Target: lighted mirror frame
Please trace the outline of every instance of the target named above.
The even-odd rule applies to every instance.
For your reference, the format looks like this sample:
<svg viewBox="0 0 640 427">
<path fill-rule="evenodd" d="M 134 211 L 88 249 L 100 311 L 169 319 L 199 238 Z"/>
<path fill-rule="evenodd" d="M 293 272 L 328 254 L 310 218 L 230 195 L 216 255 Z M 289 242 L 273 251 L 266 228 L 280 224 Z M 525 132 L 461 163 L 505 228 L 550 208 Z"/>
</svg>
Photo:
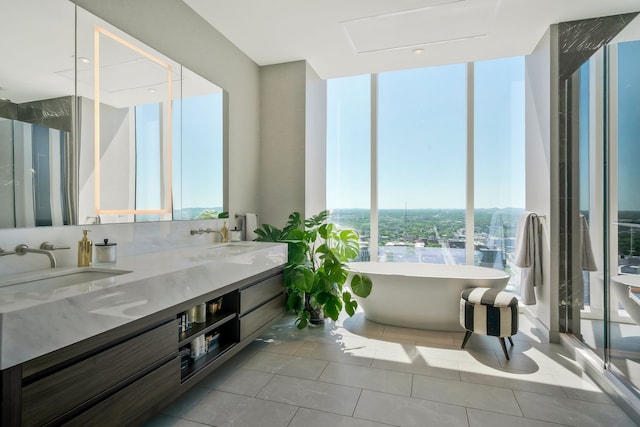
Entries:
<svg viewBox="0 0 640 427">
<path fill-rule="evenodd" d="M 95 121 L 94 132 L 94 178 L 95 189 L 94 198 L 96 215 L 111 215 L 158 214 L 172 214 L 172 96 L 172 70 L 171 65 L 101 27 L 97 25 L 94 28 L 94 117 Z M 162 186 L 165 190 L 162 194 L 164 208 L 158 209 L 100 209 L 100 159 L 101 155 L 100 144 L 100 41 L 101 35 L 109 38 L 125 47 L 130 49 L 150 60 L 166 69 L 167 73 L 167 131 L 163 139 L 163 153 L 167 153 L 166 172 L 161 174 L 163 181 Z M 161 161 L 161 170 L 164 163 Z"/>
</svg>

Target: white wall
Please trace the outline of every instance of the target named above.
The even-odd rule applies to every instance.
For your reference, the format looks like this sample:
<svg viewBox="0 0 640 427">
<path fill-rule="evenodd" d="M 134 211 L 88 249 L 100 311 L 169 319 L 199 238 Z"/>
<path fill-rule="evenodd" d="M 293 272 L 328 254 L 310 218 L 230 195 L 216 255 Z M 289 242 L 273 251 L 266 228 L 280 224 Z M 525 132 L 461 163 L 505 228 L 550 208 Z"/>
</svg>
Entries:
<svg viewBox="0 0 640 427">
<path fill-rule="evenodd" d="M 265 66 L 261 68 L 261 160 L 260 183 L 260 203 L 261 209 L 259 223 L 268 223 L 280 228 L 285 224 L 289 214 L 295 211 L 305 214 L 305 117 L 306 63 L 302 61 Z"/>
<path fill-rule="evenodd" d="M 321 79 L 307 62 L 306 71 L 306 124 L 305 129 L 306 133 L 305 140 L 306 149 L 305 158 L 305 198 L 305 210 L 308 216 L 318 213 L 326 208 L 326 150 L 327 106 L 327 86 L 326 81 Z"/>
<path fill-rule="evenodd" d="M 261 216 L 258 222 L 271 224 L 277 227 L 282 227 L 291 213 L 297 210 L 305 218 L 315 214 L 324 209 L 326 204 L 326 81 L 321 80 L 306 60 L 261 67 L 261 155 L 260 196 Z"/>
<path fill-rule="evenodd" d="M 557 311 L 558 285 L 558 208 L 557 185 L 558 181 L 557 124 L 557 80 L 552 77 L 558 73 L 553 71 L 557 66 L 553 50 L 554 40 L 557 36 L 557 29 L 554 25 L 545 34 L 531 55 L 525 57 L 525 106 L 526 122 L 525 126 L 526 138 L 526 209 L 545 216 L 542 220 L 543 232 L 543 285 L 536 287 L 537 304 L 526 307 L 544 326 L 553 338 L 558 329 Z M 555 254 L 552 259 L 551 253 Z"/>
</svg>

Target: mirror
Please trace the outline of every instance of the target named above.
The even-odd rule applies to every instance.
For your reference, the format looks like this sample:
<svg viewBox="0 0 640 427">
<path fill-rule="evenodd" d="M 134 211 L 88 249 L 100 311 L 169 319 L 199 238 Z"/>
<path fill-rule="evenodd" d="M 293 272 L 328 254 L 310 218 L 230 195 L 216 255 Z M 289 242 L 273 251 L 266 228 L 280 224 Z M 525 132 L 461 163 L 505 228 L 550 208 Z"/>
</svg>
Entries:
<svg viewBox="0 0 640 427">
<path fill-rule="evenodd" d="M 84 10 L 78 8 L 66 1 L 11 0 L 7 6 L 11 16 L 28 18 L 34 33 L 25 35 L 18 18 L 0 29 L 0 38 L 16 41 L 14 48 L 4 52 L 0 70 L 0 197 L 11 202 L 0 206 L 0 227 L 101 223 L 204 218 L 223 210 L 223 90 L 213 84 Z"/>
<path fill-rule="evenodd" d="M 71 206 L 77 202 L 72 138 L 74 81 L 64 76 L 61 71 L 74 69 L 74 5 L 65 1 L 44 2 L 11 0 L 3 3 L 3 12 L 12 17 L 0 26 L 0 36 L 10 48 L 3 49 L 0 64 L 0 197 L 2 201 L 0 211 L 0 227 L 29 227 L 39 225 L 59 225 L 76 223 L 76 212 Z"/>
</svg>

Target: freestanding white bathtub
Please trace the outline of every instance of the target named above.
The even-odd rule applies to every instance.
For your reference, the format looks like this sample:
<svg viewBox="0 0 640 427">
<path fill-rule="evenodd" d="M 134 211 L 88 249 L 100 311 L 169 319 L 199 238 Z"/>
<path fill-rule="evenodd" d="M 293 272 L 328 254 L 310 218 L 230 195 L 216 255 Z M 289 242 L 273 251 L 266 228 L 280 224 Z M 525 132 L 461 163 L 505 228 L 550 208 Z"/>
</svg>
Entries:
<svg viewBox="0 0 640 427">
<path fill-rule="evenodd" d="M 508 283 L 509 275 L 503 271 L 490 268 L 462 265 L 453 265 L 377 262 L 356 262 L 348 264 L 351 273 L 348 279 L 349 284 L 352 273 L 362 273 L 371 278 L 373 285 L 371 294 L 366 298 L 355 297 L 358 303 L 363 310 L 366 318 L 377 323 L 412 328 L 447 331 L 462 331 L 459 321 L 460 293 L 465 289 L 471 287 L 488 287 L 503 290 Z"/>
</svg>

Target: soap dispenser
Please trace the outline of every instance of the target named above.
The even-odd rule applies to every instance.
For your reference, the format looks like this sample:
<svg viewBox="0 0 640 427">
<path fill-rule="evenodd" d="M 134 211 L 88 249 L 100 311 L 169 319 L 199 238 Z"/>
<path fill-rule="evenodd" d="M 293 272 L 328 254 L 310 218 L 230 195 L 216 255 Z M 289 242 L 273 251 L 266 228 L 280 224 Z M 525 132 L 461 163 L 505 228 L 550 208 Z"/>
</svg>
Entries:
<svg viewBox="0 0 640 427">
<path fill-rule="evenodd" d="M 78 267 L 84 267 L 91 266 L 92 262 L 92 258 L 93 246 L 92 241 L 88 238 L 87 234 L 90 230 L 84 229 L 82 239 L 78 241 Z"/>
<path fill-rule="evenodd" d="M 221 236 L 221 241 L 224 243 L 228 242 L 228 229 L 226 220 L 220 230 Z"/>
</svg>

